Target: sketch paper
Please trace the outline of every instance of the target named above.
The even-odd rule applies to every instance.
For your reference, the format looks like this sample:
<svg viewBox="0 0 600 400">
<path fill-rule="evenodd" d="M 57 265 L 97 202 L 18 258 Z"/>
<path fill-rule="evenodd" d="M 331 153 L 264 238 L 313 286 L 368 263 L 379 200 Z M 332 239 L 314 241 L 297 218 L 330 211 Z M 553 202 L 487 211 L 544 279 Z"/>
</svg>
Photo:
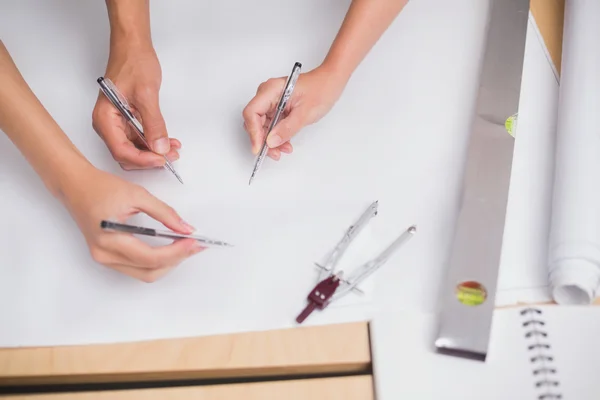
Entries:
<svg viewBox="0 0 600 400">
<path fill-rule="evenodd" d="M 252 186 L 247 186 L 254 160 L 243 125 L 242 110 L 265 79 L 287 75 L 294 62 L 301 61 L 306 72 L 319 65 L 336 34 L 351 1 L 244 2 L 218 2 L 207 3 L 188 0 L 151 3 L 153 41 L 163 70 L 160 104 L 169 134 L 182 142 L 181 157 L 174 165 L 186 184 L 182 186 L 167 170 L 122 171 L 91 127 L 91 113 L 99 93 L 96 79 L 104 73 L 108 52 L 109 31 L 104 3 L 23 0 L 4 4 L 0 19 L 0 36 L 37 96 L 75 144 L 95 166 L 139 184 L 176 209 L 201 234 L 232 242 L 234 249 L 210 249 L 191 258 L 160 281 L 151 284 L 141 283 L 93 262 L 81 234 L 67 212 L 48 193 L 30 167 L 6 137 L 0 134 L 0 206 L 5 229 L 0 231 L 0 347 L 61 345 L 133 341 L 292 327 L 317 276 L 312 262 L 319 261 L 369 203 L 379 199 L 379 212 L 352 247 L 341 267 L 352 267 L 378 253 L 409 226 L 416 223 L 419 232 L 366 283 L 365 296 L 351 295 L 324 312 L 314 314 L 304 324 L 325 324 L 369 319 L 378 301 L 391 301 L 402 309 L 433 310 L 460 202 L 462 173 L 468 130 L 464 122 L 470 120 L 486 23 L 487 4 L 478 0 L 410 2 L 358 67 L 332 111 L 317 123 L 306 127 L 293 139 L 294 153 L 277 162 L 267 159 Z M 514 274 L 504 287 L 518 287 L 523 275 Z M 160 227 L 144 215 L 129 222 Z M 269 24 L 257 24 L 267 11 L 272 17 Z M 530 150 L 522 149 L 521 158 L 527 158 Z"/>
</svg>

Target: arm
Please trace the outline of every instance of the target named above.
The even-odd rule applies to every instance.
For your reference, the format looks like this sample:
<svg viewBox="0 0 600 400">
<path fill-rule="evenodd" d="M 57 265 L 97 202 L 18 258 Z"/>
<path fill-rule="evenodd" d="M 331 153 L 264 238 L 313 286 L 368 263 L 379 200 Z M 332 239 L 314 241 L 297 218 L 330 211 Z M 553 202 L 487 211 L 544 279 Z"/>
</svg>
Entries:
<svg viewBox="0 0 600 400">
<path fill-rule="evenodd" d="M 110 29 L 110 53 L 105 76 L 111 79 L 125 96 L 140 119 L 151 151 L 146 148 L 116 110 L 104 96 L 99 95 L 93 114 L 93 125 L 96 131 L 105 142 L 113 157 L 125 170 L 162 167 L 164 163 L 163 153 L 172 161 L 179 158 L 178 149 L 182 146 L 179 141 L 168 137 L 167 128 L 159 107 L 159 93 L 162 77 L 160 65 L 152 43 L 151 34 L 149 0 L 106 0 Z"/>
<path fill-rule="evenodd" d="M 20 151 L 42 180 L 51 193 L 62 200 L 64 196 L 64 190 L 70 180 L 76 180 L 78 175 L 84 175 L 94 168 L 75 147 L 32 92 L 17 69 L 4 44 L 0 40 L 0 127 Z"/>
<path fill-rule="evenodd" d="M 194 240 L 182 240 L 166 246 L 152 248 L 130 235 L 103 232 L 99 226 L 101 219 L 117 218 L 120 222 L 139 212 L 144 212 L 177 232 L 192 233 L 192 228 L 181 220 L 175 211 L 142 188 L 94 168 L 68 138 L 39 101 L 22 77 L 2 41 L 0 41 L 0 128 L 16 146 L 39 176 L 49 190 L 69 211 L 85 237 L 93 257 L 96 261 L 131 276 L 148 282 L 159 278 L 188 256 L 198 253 L 201 249 Z"/>
<path fill-rule="evenodd" d="M 388 28 L 409 0 L 353 0 L 340 29 L 322 65 L 326 68 L 331 70 L 343 80 L 347 81 L 363 59 Z"/>
<path fill-rule="evenodd" d="M 150 20 L 149 0 L 106 0 L 106 4 L 109 18 L 110 30 L 110 45 L 111 51 L 120 48 L 126 51 L 129 48 L 152 48 Z"/>
<path fill-rule="evenodd" d="M 409 0 L 353 0 L 337 35 L 332 44 L 328 53 L 319 67 L 300 76 L 293 94 L 288 104 L 287 116 L 279 122 L 270 134 L 267 143 L 270 149 L 267 155 L 278 161 L 282 152 L 291 153 L 293 149 L 289 140 L 305 126 L 317 122 L 333 107 L 354 71 L 407 3 Z M 253 153 L 257 155 L 265 136 L 264 121 L 276 105 L 286 78 L 275 78 L 262 83 L 258 88 L 256 96 L 248 103 L 243 113 L 246 129 L 250 137 Z"/>
</svg>

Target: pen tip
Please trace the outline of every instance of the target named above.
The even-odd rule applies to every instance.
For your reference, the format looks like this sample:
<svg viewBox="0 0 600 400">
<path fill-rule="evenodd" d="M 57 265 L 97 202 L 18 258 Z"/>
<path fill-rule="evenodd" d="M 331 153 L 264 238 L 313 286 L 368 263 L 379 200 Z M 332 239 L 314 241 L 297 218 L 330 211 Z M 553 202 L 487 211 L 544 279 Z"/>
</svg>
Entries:
<svg viewBox="0 0 600 400">
<path fill-rule="evenodd" d="M 417 228 L 416 225 L 412 225 L 412 226 L 408 228 L 408 232 L 412 234 L 416 233 Z"/>
</svg>

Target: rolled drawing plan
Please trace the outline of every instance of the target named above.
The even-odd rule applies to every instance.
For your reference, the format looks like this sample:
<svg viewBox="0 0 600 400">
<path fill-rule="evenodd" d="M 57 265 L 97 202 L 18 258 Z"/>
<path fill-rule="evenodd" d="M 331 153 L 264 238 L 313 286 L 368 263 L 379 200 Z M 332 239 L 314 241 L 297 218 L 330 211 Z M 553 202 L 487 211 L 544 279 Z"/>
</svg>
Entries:
<svg viewBox="0 0 600 400">
<path fill-rule="evenodd" d="M 566 0 L 558 111 L 553 200 L 549 241 L 549 282 L 552 296 L 558 304 L 590 304 L 597 295 L 600 282 L 600 44 L 600 0 Z"/>
</svg>

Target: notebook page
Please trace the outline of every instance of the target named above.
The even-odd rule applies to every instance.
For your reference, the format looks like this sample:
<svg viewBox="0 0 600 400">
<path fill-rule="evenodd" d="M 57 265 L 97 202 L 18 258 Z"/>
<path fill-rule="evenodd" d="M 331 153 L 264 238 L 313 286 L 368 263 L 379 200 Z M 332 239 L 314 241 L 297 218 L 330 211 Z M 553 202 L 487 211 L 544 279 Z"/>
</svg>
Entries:
<svg viewBox="0 0 600 400">
<path fill-rule="evenodd" d="M 393 313 L 388 311 L 378 314 L 372 323 L 371 334 L 373 346 L 374 372 L 378 400 L 409 398 L 413 400 L 429 399 L 494 400 L 516 399 L 523 400 L 536 400 L 546 392 L 545 387 L 537 388 L 535 383 L 540 381 L 540 374 L 534 376 L 534 369 L 539 368 L 539 363 L 532 363 L 530 359 L 539 353 L 527 349 L 535 337 L 525 338 L 532 326 L 523 327 L 527 317 L 520 314 L 521 308 L 497 310 L 494 317 L 488 358 L 485 363 L 435 353 L 433 344 L 437 329 L 437 315 L 433 313 L 419 313 L 415 312 Z M 546 339 L 552 348 L 542 353 L 554 357 L 557 374 L 549 377 L 558 379 L 559 385 L 553 393 L 562 394 L 562 399 L 592 400 L 597 399 L 600 392 L 600 382 L 591 376 L 600 359 L 600 344 L 596 344 L 600 335 L 600 308 L 565 309 L 554 306 L 538 307 L 544 313 L 538 318 L 546 323 L 541 329 L 549 334 Z"/>
<path fill-rule="evenodd" d="M 560 385 L 558 392 L 563 394 L 562 399 L 572 399 L 583 400 L 600 398 L 600 379 L 598 379 L 598 369 L 600 365 L 600 307 L 587 306 L 562 306 L 550 309 L 550 307 L 542 309 L 543 313 L 540 317 L 546 324 L 544 328 L 548 335 L 547 340 L 552 347 L 547 353 L 553 357 L 557 372 L 555 376 Z"/>
</svg>

